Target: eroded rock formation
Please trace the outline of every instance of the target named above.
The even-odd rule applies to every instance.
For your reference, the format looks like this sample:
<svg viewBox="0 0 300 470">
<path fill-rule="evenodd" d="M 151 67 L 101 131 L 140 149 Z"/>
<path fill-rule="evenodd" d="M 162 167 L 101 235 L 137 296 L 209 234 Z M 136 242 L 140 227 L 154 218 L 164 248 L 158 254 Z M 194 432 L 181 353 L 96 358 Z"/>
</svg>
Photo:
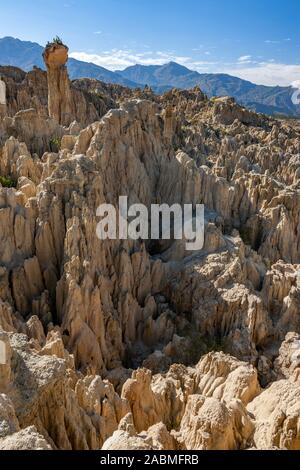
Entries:
<svg viewBox="0 0 300 470">
<path fill-rule="evenodd" d="M 174 90 L 158 97 L 149 90 L 131 90 L 90 80 L 68 81 L 65 65 L 67 50 L 53 45 L 44 53 L 49 75 L 37 69 L 27 74 L 10 67 L 0 71 L 6 84 L 7 108 L 0 120 L 0 169 L 3 185 L 0 190 L 0 350 L 6 359 L 0 363 L 0 449 L 175 449 L 224 450 L 259 448 L 300 449 L 299 431 L 300 255 L 299 217 L 300 129 L 296 123 L 274 120 L 239 107 L 229 98 L 210 100 L 197 88 L 187 91 Z M 200 252 L 188 252 L 184 241 L 98 240 L 96 208 L 102 203 L 117 204 L 120 195 L 128 195 L 129 204 L 142 203 L 149 209 L 152 203 L 205 204 L 205 246 Z"/>
<path fill-rule="evenodd" d="M 72 121 L 72 115 L 71 92 L 69 79 L 67 69 L 65 65 L 68 59 L 68 48 L 63 45 L 52 43 L 46 47 L 43 55 L 45 64 L 47 68 L 48 90 L 48 102 L 49 116 L 55 120 L 60 124 L 65 125 L 69 125 Z"/>
<path fill-rule="evenodd" d="M 5 116 L 7 111 L 6 98 L 6 86 L 5 82 L 1 79 L 1 75 L 0 77 L 0 117 L 1 117 Z"/>
</svg>

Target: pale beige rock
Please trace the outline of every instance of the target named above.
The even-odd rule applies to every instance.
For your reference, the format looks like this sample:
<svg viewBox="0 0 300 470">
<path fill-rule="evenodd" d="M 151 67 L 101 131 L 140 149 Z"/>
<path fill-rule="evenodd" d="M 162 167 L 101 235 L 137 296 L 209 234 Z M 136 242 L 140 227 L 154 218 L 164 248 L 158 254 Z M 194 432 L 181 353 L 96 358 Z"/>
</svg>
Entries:
<svg viewBox="0 0 300 470">
<path fill-rule="evenodd" d="M 126 401 L 119 397 L 119 396 L 114 390 L 113 386 L 107 381 L 102 381 L 101 377 L 95 376 L 97 377 L 87 377 L 83 380 L 79 380 L 76 385 L 75 391 L 79 405 L 84 409 L 88 416 L 91 416 L 94 427 L 95 427 L 100 440 L 100 447 L 114 431 L 118 428 L 118 424 L 129 411 L 129 407 Z"/>
<path fill-rule="evenodd" d="M 0 440 L 20 430 L 19 424 L 11 401 L 6 394 L 0 394 Z"/>
<path fill-rule="evenodd" d="M 38 433 L 44 437 L 52 449 L 99 449 L 107 438 L 113 434 L 122 418 L 129 412 L 129 405 L 119 397 L 110 383 L 96 376 L 79 378 L 74 370 L 74 364 L 67 352 L 63 350 L 59 344 L 60 336 L 55 330 L 48 335 L 46 345 L 41 351 L 34 350 L 34 343 L 30 343 L 25 335 L 10 334 L 9 339 L 12 357 L 6 368 L 6 376 L 2 374 L 1 385 L 1 392 L 6 391 L 7 395 L 1 395 L 0 405 L 0 420 L 3 431 L 3 437 L 34 425 Z M 11 440 L 2 444 L 11 446 L 19 436 L 12 436 Z M 39 448 L 40 444 L 33 440 L 31 445 Z M 58 359 L 58 355 L 64 356 Z"/>
<path fill-rule="evenodd" d="M 165 451 L 173 451 L 178 449 L 178 444 L 174 436 L 170 434 L 166 427 L 163 423 L 158 423 L 158 424 L 151 426 L 145 434 L 146 441 L 149 442 L 154 450 Z M 142 438 L 144 435 L 144 433 L 141 433 Z"/>
<path fill-rule="evenodd" d="M 5 438 L 6 439 L 0 439 L 0 450 L 26 451 L 35 450 L 37 451 L 46 450 L 52 450 L 51 446 L 48 443 L 41 434 L 39 434 L 34 426 L 30 426 Z"/>
<path fill-rule="evenodd" d="M 76 137 L 73 135 L 65 135 L 62 137 L 61 144 L 61 150 L 67 150 L 72 151 L 76 142 Z"/>
<path fill-rule="evenodd" d="M 294 373 L 300 372 L 300 335 L 295 333 L 288 333 L 286 337 L 284 342 L 283 342 L 279 351 L 279 357 L 275 360 L 274 367 L 278 379 L 288 378 L 292 377 Z"/>
<path fill-rule="evenodd" d="M 214 398 L 207 398 L 200 395 L 190 395 L 184 416 L 181 422 L 180 430 L 176 435 L 177 439 L 189 450 L 236 450 L 245 448 L 249 445 L 254 428 L 254 424 L 242 403 L 238 400 L 234 400 L 226 404 Z"/>
<path fill-rule="evenodd" d="M 27 73 L 15 67 L 5 66 L 0 66 L 0 72 L 9 92 L 6 101 L 6 107 L 2 106 L 1 108 L 3 115 L 13 117 L 18 111 L 34 108 L 42 118 L 47 118 L 48 114 L 48 93 L 47 72 L 35 67 L 31 71 Z M 68 132 L 73 135 L 78 134 L 82 127 L 98 120 L 111 108 L 116 108 L 119 97 L 126 89 L 118 85 L 108 85 L 95 80 L 85 79 L 81 79 L 70 83 L 72 102 L 72 112 L 75 114 L 69 117 L 73 120 L 68 128 Z"/>
<path fill-rule="evenodd" d="M 253 401 L 247 406 L 248 411 L 254 416 L 256 423 L 254 437 L 254 442 L 257 449 L 270 449 L 274 447 L 285 450 L 298 450 L 300 445 L 300 398 L 299 381 L 286 380 L 282 380 L 274 383 Z"/>
<path fill-rule="evenodd" d="M 270 119 L 246 110 L 227 98 L 208 100 L 199 89 L 171 91 L 162 96 L 154 95 L 149 88 L 135 91 L 86 79 L 69 82 L 65 67 L 67 48 L 54 46 L 46 49 L 49 83 L 45 72 L 36 69 L 28 74 L 13 68 L 0 68 L 8 91 L 6 116 L 0 119 L 0 173 L 18 184 L 16 188 L 0 187 L 0 326 L 9 360 L 1 369 L 0 390 L 10 401 L 3 416 L 4 427 L 10 432 L 2 446 L 44 446 L 36 432 L 54 449 L 100 449 L 103 445 L 109 448 L 171 450 L 175 448 L 221 449 L 270 448 L 300 448 L 298 437 L 297 381 L 299 376 L 298 341 L 300 332 L 299 233 L 299 127 L 297 123 Z M 149 210 L 152 203 L 205 203 L 205 242 L 202 252 L 187 252 L 184 241 L 100 241 L 97 236 L 97 207 L 102 203 L 118 204 L 119 195 L 128 195 L 129 203 L 144 203 Z"/>
<path fill-rule="evenodd" d="M 109 451 L 123 450 L 130 451 L 141 450 L 145 451 L 154 449 L 142 438 L 138 436 L 130 436 L 127 432 L 123 431 L 116 431 L 105 443 L 102 448 L 102 450 Z"/>
<path fill-rule="evenodd" d="M 255 398 L 261 392 L 256 369 L 252 366 L 248 364 L 240 362 L 233 358 L 222 353 L 211 353 L 203 358 L 196 367 L 196 375 L 195 379 L 197 384 L 197 393 L 206 397 L 213 397 L 228 403 L 233 399 L 240 399 L 245 406 Z"/>
<path fill-rule="evenodd" d="M 103 444 L 102 450 L 154 450 L 158 451 L 169 450 L 177 450 L 177 444 L 175 439 L 168 431 L 164 424 L 160 423 L 149 428 L 147 432 L 137 433 L 134 427 L 132 415 L 130 413 L 121 420 L 118 430 Z"/>
<path fill-rule="evenodd" d="M 12 378 L 11 364 L 12 356 L 12 350 L 11 348 L 8 334 L 3 331 L 0 331 L 0 392 L 5 393 L 9 388 L 11 384 Z"/>
<path fill-rule="evenodd" d="M 46 339 L 43 327 L 38 317 L 36 316 L 31 316 L 26 325 L 28 337 L 37 341 L 40 346 L 44 346 Z"/>
<path fill-rule="evenodd" d="M 71 93 L 67 69 L 65 65 L 68 59 L 68 48 L 65 46 L 53 43 L 45 48 L 43 55 L 47 69 L 48 87 L 48 100 L 49 116 L 55 120 L 60 124 L 64 125 L 68 125 L 72 122 Z"/>
</svg>

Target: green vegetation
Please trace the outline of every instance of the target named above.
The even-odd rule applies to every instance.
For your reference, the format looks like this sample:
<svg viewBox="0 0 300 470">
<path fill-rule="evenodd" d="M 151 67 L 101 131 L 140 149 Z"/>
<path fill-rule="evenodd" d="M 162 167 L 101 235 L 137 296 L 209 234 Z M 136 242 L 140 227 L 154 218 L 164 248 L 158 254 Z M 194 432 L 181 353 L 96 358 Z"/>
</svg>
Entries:
<svg viewBox="0 0 300 470">
<path fill-rule="evenodd" d="M 60 151 L 61 145 L 61 138 L 57 137 L 53 137 L 49 142 L 50 151 L 56 153 L 58 153 Z"/>
<path fill-rule="evenodd" d="M 240 235 L 242 239 L 245 244 L 251 246 L 252 244 L 252 231 L 250 227 L 248 227 L 244 226 L 239 229 Z"/>
<path fill-rule="evenodd" d="M 8 176 L 0 176 L 0 185 L 1 183 L 2 187 L 11 188 L 16 188 L 17 184 L 17 181 L 16 181 L 12 178 Z"/>
<path fill-rule="evenodd" d="M 57 36 L 53 38 L 52 41 L 47 42 L 46 48 L 47 47 L 49 47 L 54 44 L 58 45 L 65 46 L 65 45 L 62 40 L 59 36 Z"/>
<path fill-rule="evenodd" d="M 179 336 L 186 338 L 186 342 L 181 345 L 181 355 L 185 358 L 184 362 L 187 364 L 195 364 L 199 361 L 201 357 L 211 352 L 226 352 L 227 348 L 226 339 L 218 335 L 213 337 L 209 336 L 205 336 L 197 331 L 191 326 L 190 326 L 179 332 Z"/>
</svg>

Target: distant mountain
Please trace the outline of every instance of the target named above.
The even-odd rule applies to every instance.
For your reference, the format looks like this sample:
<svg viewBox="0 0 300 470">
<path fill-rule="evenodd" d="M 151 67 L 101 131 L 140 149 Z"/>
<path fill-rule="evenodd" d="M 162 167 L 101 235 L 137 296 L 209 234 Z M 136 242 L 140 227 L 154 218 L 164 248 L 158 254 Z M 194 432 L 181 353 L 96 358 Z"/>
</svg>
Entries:
<svg viewBox="0 0 300 470">
<path fill-rule="evenodd" d="M 147 84 L 153 87 L 157 86 L 161 87 L 165 86 L 167 88 L 171 87 L 184 88 L 189 88 L 194 87 L 199 79 L 200 74 L 192 71 L 185 67 L 174 62 L 169 63 L 161 66 L 149 66 L 137 65 L 126 68 L 124 71 L 117 71 L 117 73 L 133 81 L 144 84 Z"/>
<path fill-rule="evenodd" d="M 32 69 L 34 65 L 35 65 L 41 68 L 44 68 L 43 58 L 42 57 L 43 47 L 36 43 L 31 42 L 27 41 L 22 41 L 18 39 L 11 37 L 5 37 L 0 39 L 0 65 L 9 65 L 18 67 L 25 71 L 28 71 Z"/>
<path fill-rule="evenodd" d="M 200 74 L 174 62 L 161 66 L 147 66 L 137 65 L 129 67 L 123 71 L 118 71 L 117 73 L 130 80 L 156 88 L 158 87 L 162 90 L 167 90 L 173 87 L 185 89 L 192 88 L 197 85 L 210 97 L 227 95 L 235 98 L 239 103 L 259 112 L 263 112 L 269 114 L 278 114 L 295 115 L 300 116 L 300 106 L 293 104 L 291 98 L 294 90 L 290 87 L 271 87 L 260 85 L 256 85 L 248 81 L 224 74 Z"/>
<path fill-rule="evenodd" d="M 44 48 L 39 44 L 27 41 L 23 41 L 10 37 L 5 37 L 0 39 L 0 65 L 10 65 L 18 67 L 25 71 L 30 71 L 35 65 L 45 70 L 45 67 L 42 56 Z M 67 65 L 69 73 L 71 79 L 84 78 L 92 78 L 103 81 L 107 83 L 115 83 L 133 88 L 139 86 L 130 80 L 95 64 L 83 62 L 70 58 Z"/>
<path fill-rule="evenodd" d="M 113 72 L 95 64 L 69 59 L 68 64 L 70 79 L 83 78 L 94 78 L 107 83 L 114 83 L 133 88 L 148 85 L 152 87 L 156 93 L 161 93 L 174 87 L 184 89 L 192 88 L 197 85 L 210 97 L 215 96 L 232 96 L 241 104 L 255 111 L 273 115 L 280 114 L 291 116 L 300 116 L 300 105 L 293 105 L 291 98 L 294 90 L 290 87 L 270 87 L 259 85 L 225 74 L 200 74 L 174 62 L 159 66 L 149 66 L 137 65 L 129 67 L 122 71 Z M 0 38 L 0 65 L 12 65 L 27 71 L 32 69 L 34 65 L 44 69 L 42 55 L 43 47 L 36 43 L 21 40 L 10 37 Z"/>
<path fill-rule="evenodd" d="M 133 88 L 140 86 L 140 85 L 114 72 L 108 70 L 103 67 L 99 66 L 95 64 L 76 60 L 77 59 L 70 58 L 67 63 L 69 74 L 71 79 L 87 78 L 91 78 L 96 79 L 102 81 L 106 83 L 114 83 Z"/>
</svg>

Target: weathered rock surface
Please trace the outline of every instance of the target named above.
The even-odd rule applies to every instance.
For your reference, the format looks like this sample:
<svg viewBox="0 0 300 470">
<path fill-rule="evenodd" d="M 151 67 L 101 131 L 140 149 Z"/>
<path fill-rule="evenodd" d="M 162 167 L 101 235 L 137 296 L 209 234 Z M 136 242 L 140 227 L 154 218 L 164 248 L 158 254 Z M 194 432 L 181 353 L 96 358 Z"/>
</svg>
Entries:
<svg viewBox="0 0 300 470">
<path fill-rule="evenodd" d="M 252 402 L 248 406 L 248 411 L 253 415 L 256 420 L 256 424 L 254 436 L 254 443 L 257 449 L 271 449 L 273 448 L 291 450 L 298 450 L 300 443 L 300 432 L 299 428 L 300 418 L 299 379 L 299 373 L 296 381 L 296 377 L 290 380 L 283 380 L 275 383 Z"/>
<path fill-rule="evenodd" d="M 24 429 L 9 436 L 4 439 L 0 439 L 0 450 L 4 450 L 6 451 L 10 450 L 17 451 L 23 451 L 34 450 L 38 451 L 47 450 L 52 450 L 51 446 L 47 442 L 43 437 L 39 434 L 34 426 L 29 427 Z"/>
<path fill-rule="evenodd" d="M 193 395 L 189 397 L 184 417 L 183 417 L 180 429 L 177 435 L 178 441 L 188 450 L 235 450 L 247 448 L 252 437 L 254 426 L 250 416 L 242 404 L 239 400 L 233 400 L 227 404 L 214 398 L 209 398 L 199 395 Z"/>
<path fill-rule="evenodd" d="M 176 440 L 168 431 L 166 427 L 163 423 L 159 423 L 150 427 L 146 432 L 142 432 L 138 435 L 134 425 L 132 416 L 129 412 L 120 422 L 118 430 L 107 440 L 101 450 L 156 450 L 160 451 L 165 450 L 178 450 L 178 444 Z"/>
<path fill-rule="evenodd" d="M 208 100 L 198 88 L 187 91 L 173 90 L 159 97 L 150 90 L 131 90 L 90 80 L 69 81 L 65 67 L 67 49 L 53 45 L 44 52 L 49 75 L 37 69 L 27 74 L 15 68 L 0 67 L 6 90 L 6 104 L 0 118 L 0 449 L 142 449 L 169 450 L 180 449 L 219 450 L 261 448 L 300 449 L 299 439 L 300 247 L 299 218 L 300 130 L 297 124 L 267 118 L 244 109 L 228 98 Z M 97 235 L 97 207 L 104 202 L 118 206 L 119 196 L 128 195 L 128 204 L 191 204 L 205 204 L 205 242 L 202 251 L 187 251 L 185 241 L 113 240 L 100 241 Z"/>
</svg>

